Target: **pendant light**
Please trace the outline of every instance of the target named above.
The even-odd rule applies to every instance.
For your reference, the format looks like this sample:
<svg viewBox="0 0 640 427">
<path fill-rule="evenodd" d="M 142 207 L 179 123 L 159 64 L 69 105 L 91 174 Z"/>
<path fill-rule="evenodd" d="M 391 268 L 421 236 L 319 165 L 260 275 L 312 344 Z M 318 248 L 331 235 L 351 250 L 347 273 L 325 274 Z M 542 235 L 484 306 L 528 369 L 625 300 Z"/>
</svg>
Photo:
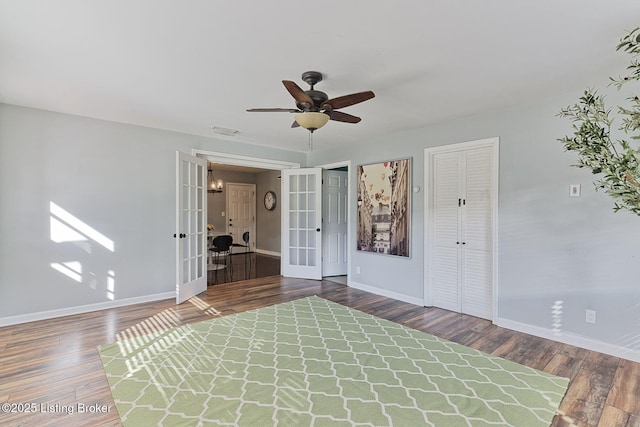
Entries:
<svg viewBox="0 0 640 427">
<path fill-rule="evenodd" d="M 207 189 L 208 193 L 221 193 L 223 190 L 223 182 L 221 179 L 217 180 L 214 177 L 213 173 L 212 164 L 210 163 L 208 164 L 207 183 Z"/>
</svg>

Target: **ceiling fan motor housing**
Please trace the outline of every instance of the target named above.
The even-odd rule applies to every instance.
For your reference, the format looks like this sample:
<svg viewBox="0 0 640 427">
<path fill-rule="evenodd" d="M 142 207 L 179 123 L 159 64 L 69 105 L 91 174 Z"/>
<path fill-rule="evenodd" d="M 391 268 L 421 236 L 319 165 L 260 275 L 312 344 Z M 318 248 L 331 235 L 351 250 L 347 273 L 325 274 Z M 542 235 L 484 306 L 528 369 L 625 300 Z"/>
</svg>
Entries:
<svg viewBox="0 0 640 427">
<path fill-rule="evenodd" d="M 307 108 L 301 103 L 296 103 L 296 105 L 300 110 L 307 111 L 320 111 L 320 107 L 329 99 L 327 94 L 321 91 L 313 90 L 308 90 L 304 92 L 314 101 L 314 105 Z"/>
</svg>

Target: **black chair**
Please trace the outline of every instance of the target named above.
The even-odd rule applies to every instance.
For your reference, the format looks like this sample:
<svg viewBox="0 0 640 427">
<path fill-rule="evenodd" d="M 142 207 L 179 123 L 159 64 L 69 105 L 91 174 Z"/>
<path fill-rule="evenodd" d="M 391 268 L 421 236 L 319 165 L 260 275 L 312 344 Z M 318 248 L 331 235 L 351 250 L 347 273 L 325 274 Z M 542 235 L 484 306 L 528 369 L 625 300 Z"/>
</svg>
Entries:
<svg viewBox="0 0 640 427">
<path fill-rule="evenodd" d="M 231 235 L 222 235 L 214 237 L 212 245 L 209 249 L 210 254 L 214 260 L 209 265 L 208 269 L 215 271 L 215 281 L 217 284 L 217 274 L 218 270 L 223 269 L 225 270 L 225 279 L 228 277 L 232 278 L 232 263 L 230 262 L 231 248 L 233 243 L 233 239 Z M 222 262 L 220 262 L 220 257 L 222 257 Z"/>
<path fill-rule="evenodd" d="M 238 247 L 245 248 L 244 252 L 245 258 L 245 279 L 248 278 L 248 274 L 251 268 L 251 259 L 249 255 L 250 249 L 250 243 L 249 245 L 250 236 L 249 231 L 245 231 L 242 236 L 242 241 L 243 239 L 244 244 L 238 243 L 233 243 L 231 248 Z M 248 268 L 247 270 L 247 258 L 248 260 Z"/>
</svg>

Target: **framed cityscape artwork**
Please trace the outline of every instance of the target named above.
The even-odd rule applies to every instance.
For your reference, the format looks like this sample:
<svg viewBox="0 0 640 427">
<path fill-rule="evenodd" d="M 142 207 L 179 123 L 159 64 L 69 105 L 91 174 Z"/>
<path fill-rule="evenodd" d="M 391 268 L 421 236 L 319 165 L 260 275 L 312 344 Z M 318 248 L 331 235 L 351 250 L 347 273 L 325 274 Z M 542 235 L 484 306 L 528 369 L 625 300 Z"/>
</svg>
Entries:
<svg viewBox="0 0 640 427">
<path fill-rule="evenodd" d="M 406 257 L 410 257 L 410 174 L 411 158 L 399 160 L 393 160 L 358 166 L 358 203 L 357 250 L 368 252 Z"/>
</svg>

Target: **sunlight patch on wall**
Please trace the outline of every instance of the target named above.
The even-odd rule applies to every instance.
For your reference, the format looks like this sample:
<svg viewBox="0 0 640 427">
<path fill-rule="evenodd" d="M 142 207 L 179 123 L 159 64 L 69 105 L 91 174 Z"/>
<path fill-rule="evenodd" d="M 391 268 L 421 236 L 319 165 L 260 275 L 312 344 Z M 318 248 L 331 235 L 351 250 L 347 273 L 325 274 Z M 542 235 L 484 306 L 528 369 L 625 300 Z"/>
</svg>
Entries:
<svg viewBox="0 0 640 427">
<path fill-rule="evenodd" d="M 50 219 L 50 237 L 52 241 L 56 243 L 89 241 L 88 239 L 84 236 L 63 223 L 55 217 L 51 216 Z"/>
<path fill-rule="evenodd" d="M 616 343 L 628 349 L 631 349 L 636 351 L 640 351 L 640 303 L 633 305 L 626 310 L 625 311 L 625 316 L 628 312 L 632 313 L 630 317 L 636 319 L 628 328 L 629 332 L 625 333 Z"/>
<path fill-rule="evenodd" d="M 107 298 L 110 300 L 114 300 L 115 296 L 115 274 L 114 270 L 108 270 L 107 275 Z"/>
<path fill-rule="evenodd" d="M 552 316 L 552 331 L 554 335 L 561 335 L 562 329 L 563 310 L 563 306 L 564 302 L 562 300 L 558 300 L 554 302 L 551 310 Z"/>
<path fill-rule="evenodd" d="M 115 249 L 113 240 L 110 239 L 53 202 L 50 202 L 51 226 L 51 240 L 57 243 L 67 242 L 92 240 L 113 253 Z"/>
<path fill-rule="evenodd" d="M 114 241 L 104 235 L 55 203 L 50 200 L 50 238 L 52 242 L 60 244 L 65 243 L 72 243 L 92 257 L 83 268 L 82 262 L 86 259 L 86 255 L 75 252 L 73 248 L 64 246 L 56 253 L 57 261 L 50 264 L 52 268 L 78 283 L 84 283 L 93 290 L 97 290 L 99 285 L 106 286 L 106 298 L 111 301 L 115 300 L 115 271 L 104 266 L 100 267 L 101 254 L 95 253 L 94 249 L 100 249 L 94 243 L 98 244 L 108 251 L 113 253 L 115 249 Z M 74 259 L 77 255 L 81 260 L 66 261 L 59 258 Z"/>
<path fill-rule="evenodd" d="M 51 267 L 56 270 L 67 276 L 77 282 L 82 282 L 82 266 L 80 262 L 76 261 L 70 261 L 72 262 L 56 263 L 51 263 Z"/>
</svg>

